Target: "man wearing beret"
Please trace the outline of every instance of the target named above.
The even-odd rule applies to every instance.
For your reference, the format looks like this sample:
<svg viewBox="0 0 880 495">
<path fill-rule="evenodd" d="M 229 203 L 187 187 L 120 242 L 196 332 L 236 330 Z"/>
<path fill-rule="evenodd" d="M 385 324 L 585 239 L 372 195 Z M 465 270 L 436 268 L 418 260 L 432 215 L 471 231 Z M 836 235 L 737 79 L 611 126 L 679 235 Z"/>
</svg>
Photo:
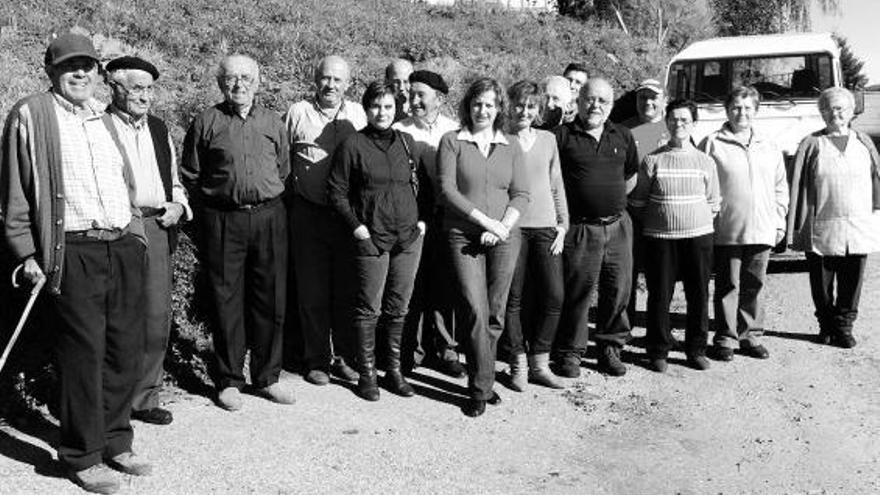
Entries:
<svg viewBox="0 0 880 495">
<path fill-rule="evenodd" d="M 132 406 L 132 418 L 149 423 L 163 425 L 171 423 L 173 418 L 171 412 L 159 406 L 159 392 L 162 386 L 164 357 L 169 337 L 171 318 L 172 265 L 171 256 L 176 245 L 176 227 L 179 221 L 192 218 L 184 190 L 179 181 L 174 147 L 166 126 L 162 120 L 148 113 L 154 100 L 154 84 L 160 74 L 154 65 L 140 58 L 127 56 L 115 59 L 107 64 L 107 80 L 111 89 L 112 103 L 108 109 L 121 142 L 130 160 L 135 188 L 135 203 L 141 210 L 148 243 L 145 291 L 143 303 L 146 337 L 142 371 Z"/>
<path fill-rule="evenodd" d="M 285 118 L 291 146 L 292 182 L 293 195 L 291 208 L 292 248 L 303 341 L 302 361 L 305 378 L 309 383 L 321 386 L 329 383 L 331 373 L 344 380 L 355 381 L 360 377 L 345 361 L 354 359 L 354 334 L 351 329 L 354 279 L 354 234 L 329 204 L 328 185 L 332 156 L 337 146 L 349 136 L 366 126 L 366 115 L 361 105 L 344 99 L 350 80 L 350 68 L 345 60 L 337 56 L 327 56 L 318 63 L 314 70 L 315 96 L 292 104 Z"/>
<path fill-rule="evenodd" d="M 27 96 L 15 105 L 7 119 L 3 135 L 0 168 L 0 210 L 4 214 L 3 231 L 9 248 L 22 264 L 22 278 L 32 284 L 45 281 L 54 318 L 55 351 L 60 381 L 60 441 L 57 454 L 70 479 L 89 492 L 114 493 L 119 487 L 117 476 L 110 468 L 132 475 L 149 475 L 152 467 L 132 453 L 131 402 L 140 373 L 144 342 L 142 312 L 146 243 L 140 212 L 135 205 L 131 168 L 109 116 L 93 97 L 99 79 L 98 56 L 89 38 L 67 33 L 52 40 L 45 54 L 44 65 L 52 84 L 51 91 Z"/>
<path fill-rule="evenodd" d="M 260 105 L 255 99 L 260 83 L 259 67 L 254 59 L 243 55 L 230 55 L 221 62 L 215 77 L 225 100 L 205 110 L 194 119 L 184 139 L 180 173 L 194 209 L 199 231 L 198 247 L 207 272 L 212 300 L 212 329 L 219 405 L 230 412 L 241 409 L 243 402 L 240 391 L 245 385 L 244 369 L 246 352 L 250 349 L 249 371 L 252 385 L 257 394 L 278 404 L 294 404 L 294 393 L 279 382 L 282 361 L 283 329 L 286 305 L 287 259 L 287 217 L 282 198 L 289 169 L 289 153 L 286 133 L 280 115 Z"/>
<path fill-rule="evenodd" d="M 407 347 L 413 347 L 412 367 L 420 365 L 426 360 L 434 360 L 433 365 L 441 372 L 456 377 L 464 377 L 465 371 L 459 360 L 455 338 L 453 316 L 454 296 L 449 289 L 454 285 L 450 279 L 452 272 L 445 239 L 441 234 L 442 208 L 439 204 L 432 216 L 433 228 L 429 228 L 418 273 L 407 324 L 407 336 L 415 335 L 415 342 Z M 436 168 L 436 152 L 441 137 L 446 133 L 460 128 L 458 123 L 442 114 L 443 97 L 450 90 L 441 75 L 431 71 L 419 70 L 410 74 L 410 108 L 412 115 L 395 124 L 394 128 L 411 135 L 418 146 L 424 148 L 419 153 L 423 159 L 435 191 L 439 190 L 438 176 Z"/>
</svg>

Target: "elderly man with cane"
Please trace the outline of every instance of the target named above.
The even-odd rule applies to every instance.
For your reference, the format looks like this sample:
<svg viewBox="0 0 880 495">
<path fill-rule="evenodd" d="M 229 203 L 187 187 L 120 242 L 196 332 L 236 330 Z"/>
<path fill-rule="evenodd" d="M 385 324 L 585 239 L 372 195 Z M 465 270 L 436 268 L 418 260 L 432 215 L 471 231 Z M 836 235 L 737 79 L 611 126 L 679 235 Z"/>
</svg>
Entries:
<svg viewBox="0 0 880 495">
<path fill-rule="evenodd" d="M 150 474 L 152 467 L 132 453 L 131 403 L 140 371 L 143 342 L 142 306 L 146 243 L 139 210 L 135 207 L 130 165 L 104 107 L 93 98 L 99 79 L 98 56 L 89 38 L 75 34 L 66 34 L 53 39 L 45 53 L 44 68 L 51 81 L 51 90 L 26 97 L 14 106 L 7 119 L 0 148 L 0 208 L 4 214 L 3 233 L 13 255 L 23 264 L 22 279 L 37 286 L 45 282 L 53 311 L 56 359 L 60 381 L 60 441 L 57 454 L 70 479 L 84 489 L 96 493 L 113 493 L 119 489 L 119 480 L 111 468 L 133 476 Z"/>
</svg>

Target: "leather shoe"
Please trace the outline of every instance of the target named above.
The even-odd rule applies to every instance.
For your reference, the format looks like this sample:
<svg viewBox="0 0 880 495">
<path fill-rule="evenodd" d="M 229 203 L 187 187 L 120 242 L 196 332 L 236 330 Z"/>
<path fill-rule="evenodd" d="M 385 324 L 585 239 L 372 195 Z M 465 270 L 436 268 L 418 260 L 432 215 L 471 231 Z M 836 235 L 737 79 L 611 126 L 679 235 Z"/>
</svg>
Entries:
<svg viewBox="0 0 880 495">
<path fill-rule="evenodd" d="M 485 413 L 486 405 L 487 401 L 478 399 L 468 399 L 462 410 L 465 415 L 469 417 L 477 417 Z"/>
<path fill-rule="evenodd" d="M 438 361 L 436 369 L 441 373 L 454 378 L 462 378 L 466 376 L 466 371 L 463 365 L 456 359 L 442 359 Z"/>
<path fill-rule="evenodd" d="M 225 387 L 218 395 L 218 402 L 221 407 L 229 411 L 237 411 L 241 409 L 243 404 L 240 392 L 236 387 Z"/>
<path fill-rule="evenodd" d="M 694 369 L 700 371 L 708 370 L 711 366 L 709 361 L 704 354 L 687 354 L 686 359 L 688 365 Z"/>
<path fill-rule="evenodd" d="M 851 333 L 845 333 L 841 332 L 839 333 L 832 334 L 830 341 L 831 345 L 845 349 L 849 349 L 855 347 L 857 343 L 855 339 Z"/>
<path fill-rule="evenodd" d="M 158 407 L 142 410 L 133 410 L 131 414 L 131 419 L 151 424 L 160 425 L 167 425 L 173 422 L 173 416 L 171 412 L 165 409 Z"/>
<path fill-rule="evenodd" d="M 107 466 L 123 473 L 135 476 L 146 476 L 151 474 L 153 469 L 152 465 L 142 460 L 135 454 L 131 452 L 125 452 L 106 460 Z"/>
<path fill-rule="evenodd" d="M 494 406 L 499 405 L 502 401 L 501 397 L 494 391 L 492 391 L 492 395 L 485 401 L 490 405 Z"/>
<path fill-rule="evenodd" d="M 651 370 L 660 373 L 664 373 L 667 371 L 668 365 L 667 359 L 664 357 L 649 357 L 647 367 Z"/>
<path fill-rule="evenodd" d="M 611 376 L 617 377 L 624 376 L 627 370 L 620 358 L 621 349 L 619 347 L 612 345 L 606 345 L 601 348 L 598 360 L 598 368 L 601 373 Z"/>
<path fill-rule="evenodd" d="M 322 386 L 329 384 L 330 380 L 329 375 L 325 371 L 318 369 L 312 369 L 305 375 L 305 380 L 313 385 Z"/>
<path fill-rule="evenodd" d="M 346 364 L 343 358 L 336 358 L 331 365 L 331 373 L 338 378 L 351 382 L 357 381 L 360 376 L 356 371 Z"/>
<path fill-rule="evenodd" d="M 740 344 L 740 351 L 743 355 L 757 359 L 768 359 L 770 355 L 769 351 L 761 344 L 751 344 L 745 341 Z"/>
<path fill-rule="evenodd" d="M 580 375 L 580 358 L 576 356 L 566 356 L 561 358 L 561 362 L 558 363 L 554 371 L 556 375 L 568 378 L 578 378 Z"/>
<path fill-rule="evenodd" d="M 100 463 L 79 471 L 69 470 L 66 475 L 72 482 L 87 492 L 103 494 L 113 494 L 119 491 L 120 486 L 117 475 L 105 464 Z"/>
<path fill-rule="evenodd" d="M 407 381 L 399 369 L 386 371 L 385 377 L 386 387 L 394 394 L 404 397 L 411 397 L 415 395 L 415 391 L 411 385 Z"/>
<path fill-rule="evenodd" d="M 296 403 L 294 392 L 290 389 L 284 387 L 278 381 L 272 384 L 262 388 L 258 389 L 258 395 L 278 404 L 289 405 Z"/>
<path fill-rule="evenodd" d="M 360 374 L 356 390 L 358 395 L 365 400 L 373 402 L 380 400 L 380 391 L 377 385 L 377 380 L 375 371 L 368 373 Z"/>
<path fill-rule="evenodd" d="M 719 361 L 728 362 L 732 361 L 734 358 L 734 353 L 733 349 L 715 345 L 710 350 L 710 357 L 715 360 Z"/>
</svg>

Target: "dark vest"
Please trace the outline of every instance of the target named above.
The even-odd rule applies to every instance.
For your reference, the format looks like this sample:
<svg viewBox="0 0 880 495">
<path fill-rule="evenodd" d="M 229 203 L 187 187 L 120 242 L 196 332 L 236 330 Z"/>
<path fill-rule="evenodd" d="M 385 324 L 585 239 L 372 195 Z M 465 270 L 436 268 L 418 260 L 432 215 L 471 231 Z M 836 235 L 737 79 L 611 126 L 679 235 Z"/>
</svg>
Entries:
<svg viewBox="0 0 880 495">
<path fill-rule="evenodd" d="M 153 142 L 155 155 L 165 195 L 165 201 L 172 202 L 172 153 L 169 142 L 169 135 L 167 127 L 161 119 L 152 115 L 147 115 L 147 122 Z M 168 229 L 169 246 L 172 253 L 176 249 L 178 236 L 177 227 L 175 226 Z"/>
</svg>

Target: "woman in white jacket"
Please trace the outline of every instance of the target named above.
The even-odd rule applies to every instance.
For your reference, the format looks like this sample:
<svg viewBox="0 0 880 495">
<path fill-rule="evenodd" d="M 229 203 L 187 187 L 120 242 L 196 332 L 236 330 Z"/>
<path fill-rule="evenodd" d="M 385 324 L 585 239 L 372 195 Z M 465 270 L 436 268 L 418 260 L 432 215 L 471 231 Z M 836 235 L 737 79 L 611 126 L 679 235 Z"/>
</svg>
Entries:
<svg viewBox="0 0 880 495">
<path fill-rule="evenodd" d="M 764 310 L 760 300 L 760 294 L 764 284 L 771 248 L 784 239 L 789 195 L 783 155 L 775 143 L 754 129 L 752 122 L 760 106 L 760 95 L 753 87 L 738 87 L 731 92 L 725 103 L 728 121 L 701 142 L 701 149 L 712 157 L 716 163 L 722 200 L 720 212 L 715 219 L 715 290 L 714 294 L 715 322 L 714 345 L 709 355 L 721 361 L 732 361 L 737 343 L 742 354 L 761 359 L 769 358 L 769 351 L 758 341 L 763 331 Z"/>
</svg>

